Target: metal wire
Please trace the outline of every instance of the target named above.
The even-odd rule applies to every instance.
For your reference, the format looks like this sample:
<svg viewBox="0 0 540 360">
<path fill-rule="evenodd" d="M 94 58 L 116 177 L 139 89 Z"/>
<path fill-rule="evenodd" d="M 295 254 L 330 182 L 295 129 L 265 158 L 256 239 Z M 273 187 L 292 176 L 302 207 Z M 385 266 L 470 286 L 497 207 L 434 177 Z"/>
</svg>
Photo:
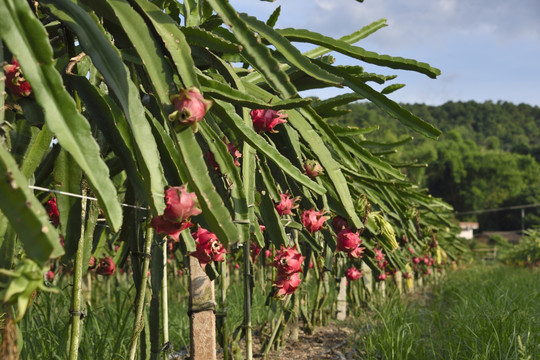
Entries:
<svg viewBox="0 0 540 360">
<path fill-rule="evenodd" d="M 488 209 L 469 211 L 456 212 L 456 215 L 477 214 L 481 213 L 494 212 L 502 211 L 507 210 L 512 210 L 528 208 L 536 207 L 540 207 L 540 203 L 536 203 L 534 204 L 518 205 L 505 207 Z"/>
<path fill-rule="evenodd" d="M 32 185 L 29 185 L 29 188 L 36 190 L 45 191 L 55 193 L 62 195 L 73 197 L 90 200 L 93 201 L 97 201 L 98 199 L 97 198 L 71 193 L 59 190 L 51 189 L 46 188 Z M 137 206 L 123 203 L 120 203 L 121 206 L 133 208 L 141 210 L 149 210 L 146 208 Z"/>
</svg>

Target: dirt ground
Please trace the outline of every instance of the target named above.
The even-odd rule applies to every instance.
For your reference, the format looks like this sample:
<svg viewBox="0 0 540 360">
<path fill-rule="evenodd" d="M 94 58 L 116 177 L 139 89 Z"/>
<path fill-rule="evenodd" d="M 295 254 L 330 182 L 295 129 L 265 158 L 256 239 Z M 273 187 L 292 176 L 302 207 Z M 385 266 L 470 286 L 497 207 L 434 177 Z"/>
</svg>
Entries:
<svg viewBox="0 0 540 360">
<path fill-rule="evenodd" d="M 298 340 L 285 339 L 285 346 L 277 351 L 271 351 L 268 356 L 267 360 L 346 360 L 361 359 L 361 354 L 360 350 L 356 349 L 355 341 L 360 334 L 355 329 L 346 325 L 353 325 L 346 322 L 340 322 L 321 327 L 316 328 L 313 334 L 305 334 L 300 327 Z M 261 352 L 261 345 L 257 334 L 253 335 L 253 359 L 263 359 L 263 355 Z M 245 346 L 243 341 L 241 341 L 233 359 L 236 360 L 245 359 L 244 352 Z M 185 360 L 189 359 L 188 352 L 184 349 L 171 358 L 177 360 Z M 223 360 L 223 354 L 220 348 L 217 355 L 217 360 Z"/>
<path fill-rule="evenodd" d="M 347 322 L 331 324 L 323 327 L 316 328 L 313 334 L 306 334 L 300 329 L 297 342 L 286 338 L 286 345 L 277 351 L 270 352 L 267 360 L 346 360 L 359 359 L 359 351 L 355 349 L 354 342 L 356 336 L 354 328 L 346 327 Z M 253 355 L 254 359 L 263 359 L 261 352 L 261 345 L 258 340 L 257 336 L 254 336 Z M 241 341 L 240 346 L 242 350 L 244 345 Z M 219 355 L 217 359 L 222 359 L 222 354 Z M 237 358 L 244 358 L 240 354 Z"/>
<path fill-rule="evenodd" d="M 297 341 L 293 341 L 289 338 L 285 338 L 285 345 L 277 351 L 271 351 L 268 356 L 267 360 L 356 360 L 364 358 L 365 354 L 358 346 L 359 340 L 365 333 L 371 331 L 371 326 L 357 319 L 349 318 L 344 321 L 340 322 L 335 321 L 325 326 L 316 328 L 313 334 L 308 334 L 302 331 L 302 327 L 300 327 Z M 405 295 L 405 298 L 409 301 L 421 304 L 427 304 L 432 300 L 433 294 L 425 288 L 423 292 L 417 292 Z M 258 330 L 254 328 L 253 341 L 253 359 L 263 359 Z M 245 347 L 244 342 L 240 341 L 236 350 L 236 356 L 232 359 L 237 360 L 245 359 L 244 353 Z M 175 360 L 179 360 L 190 359 L 184 349 L 182 356 L 177 357 Z M 223 354 L 220 348 L 218 351 L 217 360 L 223 360 Z"/>
<path fill-rule="evenodd" d="M 301 332 L 297 341 L 295 343 L 288 341 L 283 349 L 277 352 L 271 353 L 268 359 L 275 360 L 306 360 L 310 359 L 317 360 L 335 360 L 354 359 L 359 357 L 357 351 L 354 347 L 354 330 L 350 328 L 344 327 L 337 325 L 330 325 L 316 329 L 314 333 L 310 335 Z M 263 358 L 259 353 L 256 357 L 254 353 L 254 358 Z"/>
</svg>

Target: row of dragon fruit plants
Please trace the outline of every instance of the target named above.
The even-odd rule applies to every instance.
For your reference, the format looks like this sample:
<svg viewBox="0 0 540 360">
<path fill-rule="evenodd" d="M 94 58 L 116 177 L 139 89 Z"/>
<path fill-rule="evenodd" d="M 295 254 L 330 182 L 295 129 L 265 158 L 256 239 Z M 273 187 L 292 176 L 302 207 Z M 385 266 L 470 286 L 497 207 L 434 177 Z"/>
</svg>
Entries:
<svg viewBox="0 0 540 360">
<path fill-rule="evenodd" d="M 376 129 L 348 128 L 333 125 L 327 120 L 342 113 L 340 106 L 362 99 L 371 101 L 414 131 L 435 139 L 441 132 L 386 97 L 404 85 L 393 83 L 377 91 L 369 83 L 386 84 L 397 77 L 368 72 L 360 65 L 334 65 L 333 50 L 368 66 L 413 71 L 435 78 L 441 71 L 423 62 L 370 52 L 354 44 L 387 25 L 383 18 L 337 40 L 305 29 L 275 29 L 281 11 L 278 6 L 265 22 L 237 11 L 225 0 L 148 1 L 144 0 L 90 1 L 47 0 L 31 3 L 21 0 L 3 0 L 0 4 L 3 72 L 0 76 L 1 102 L 0 123 L 0 171 L 6 181 L 1 181 L 0 264 L 5 281 L 1 293 L 7 313 L 16 320 L 22 318 L 35 291 L 46 291 L 59 273 L 73 277 L 70 359 L 77 359 L 81 322 L 81 277 L 89 271 L 105 277 L 126 270 L 137 291 L 130 359 L 136 356 L 149 276 L 167 280 L 167 259 L 196 258 L 211 280 L 227 272 L 221 264 L 240 246 L 243 250 L 240 258 L 246 291 L 246 333 L 250 332 L 249 315 L 252 265 L 261 250 L 274 268 L 272 300 L 286 303 L 312 271 L 322 283 L 325 272 L 354 281 L 362 275 L 361 267 L 372 270 L 376 281 L 385 282 L 398 271 L 405 278 L 420 277 L 457 260 L 465 247 L 456 239 L 451 207 L 410 183 L 402 170 L 383 156 L 401 143 L 364 147 L 365 134 Z M 299 91 L 327 87 L 348 88 L 351 92 L 325 100 L 300 96 Z M 292 42 L 309 43 L 316 47 L 302 54 Z M 158 293 L 167 287 L 152 284 L 151 292 Z"/>
<path fill-rule="evenodd" d="M 299 236 L 293 231 L 290 235 L 287 247 L 281 244 L 279 249 L 271 240 L 264 239 L 263 260 L 257 263 L 262 250 L 256 241 L 250 244 L 250 258 L 252 266 L 272 266 L 277 270 L 277 276 L 273 285 L 275 289 L 273 296 L 282 300 L 286 295 L 293 294 L 301 283 L 300 274 L 305 273 L 318 261 L 319 269 L 324 268 L 324 271 L 334 271 L 351 282 L 364 276 L 362 265 L 372 274 L 375 269 L 375 281 L 383 282 L 394 276 L 399 272 L 402 279 L 413 279 L 441 272 L 445 265 L 457 266 L 457 257 L 453 256 L 449 258 L 445 251 L 440 249 L 437 237 L 430 233 L 431 241 L 419 248 L 419 254 L 414 248 L 418 246 L 409 242 L 405 234 L 396 243 L 396 234 L 391 224 L 385 223 L 385 219 L 376 213 L 368 213 L 367 219 L 378 218 L 386 228 L 381 228 L 381 235 L 388 237 L 389 241 L 395 242 L 392 252 L 397 249 L 406 260 L 405 267 L 401 269 L 390 264 L 386 256 L 386 252 L 380 243 L 376 241 L 371 258 L 363 255 L 369 243 L 364 244 L 366 238 L 361 236 L 363 229 L 356 231 L 351 230 L 345 218 L 335 215 L 331 220 L 331 228 L 326 230 L 330 217 L 313 209 L 293 214 L 293 209 L 298 207 L 291 195 L 281 193 L 281 201 L 273 204 L 282 221 L 291 224 L 295 217 L 301 219 L 301 225 L 298 221 L 293 228 L 297 231 L 302 230 L 317 238 L 317 231 L 328 230 L 335 238 L 335 248 L 331 253 L 328 265 L 318 251 L 313 252 L 313 247 L 309 243 L 291 239 L 291 236 Z M 207 264 L 226 261 L 226 254 L 234 254 L 228 264 L 231 269 L 240 269 L 244 260 L 237 250 L 243 245 L 235 242 L 227 250 L 215 234 L 199 226 L 191 235 L 195 243 L 195 251 L 182 251 L 180 235 L 183 230 L 196 226 L 190 221 L 192 216 L 201 213 L 195 194 L 187 192 L 183 185 L 166 189 L 166 198 L 167 207 L 163 215 L 153 218 L 149 225 L 165 238 L 161 246 L 166 246 L 167 264 L 173 263 L 178 275 L 184 275 L 187 266 L 185 256 L 196 257 L 204 270 Z M 87 271 L 105 277 L 113 275 L 117 272 L 123 274 L 130 270 L 128 255 L 129 249 L 112 233 L 100 231 L 92 237 L 98 241 L 89 259 Z M 44 279 L 52 284 L 58 274 L 73 275 L 73 262 L 66 262 L 61 258 L 51 262 Z M 60 224 L 59 213 L 55 196 L 46 201 L 45 207 L 51 221 L 57 228 Z M 264 238 L 266 227 L 260 223 L 259 227 Z M 64 238 L 60 233 L 60 243 L 64 246 Z M 376 267 L 365 267 L 367 263 L 375 264 Z M 301 253 L 308 254 L 309 259 Z M 340 262 L 337 270 L 338 258 Z M 414 285 L 406 285 L 410 288 Z"/>
</svg>

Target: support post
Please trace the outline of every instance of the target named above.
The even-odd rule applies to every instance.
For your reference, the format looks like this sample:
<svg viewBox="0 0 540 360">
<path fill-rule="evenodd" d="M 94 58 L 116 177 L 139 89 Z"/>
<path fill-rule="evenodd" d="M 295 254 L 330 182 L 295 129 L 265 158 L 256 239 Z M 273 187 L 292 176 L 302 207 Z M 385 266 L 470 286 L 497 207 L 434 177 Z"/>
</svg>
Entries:
<svg viewBox="0 0 540 360">
<path fill-rule="evenodd" d="M 210 280 L 202 268 L 198 259 L 189 256 L 190 274 L 190 360 L 216 360 L 216 335 L 215 330 L 216 326 L 215 311 L 216 305 L 214 295 L 214 282 Z"/>
<path fill-rule="evenodd" d="M 1 324 L 0 330 L 3 341 L 0 344 L 0 358 L 5 359 L 19 360 L 19 353 L 17 345 L 17 330 L 15 322 L 13 317 L 12 310 L 10 305 L 4 304 L 0 309 L 5 311 L 5 317 L 3 320 L 3 324 Z"/>
<path fill-rule="evenodd" d="M 409 293 L 414 292 L 414 274 L 415 273 L 411 272 L 409 273 L 411 277 L 405 280 L 406 287 L 406 291 Z"/>
<path fill-rule="evenodd" d="M 366 299 L 364 300 L 368 300 L 372 295 L 373 289 L 373 277 L 371 268 L 364 262 L 363 262 L 361 266 L 362 271 L 364 275 L 363 279 L 365 286 L 366 291 L 367 289 Z"/>
<path fill-rule="evenodd" d="M 421 272 L 420 274 L 419 272 L 418 277 L 416 280 L 416 285 L 418 289 L 422 289 L 423 285 L 423 278 Z"/>
<path fill-rule="evenodd" d="M 376 287 L 378 291 L 379 295 L 381 298 L 385 298 L 386 296 L 386 282 L 384 281 L 380 281 L 376 283 Z"/>
<path fill-rule="evenodd" d="M 345 277 L 341 277 L 340 279 L 339 286 L 339 290 L 337 298 L 337 320 L 339 321 L 343 321 L 346 319 L 347 309 L 347 295 L 346 291 L 347 285 L 347 278 Z"/>
<path fill-rule="evenodd" d="M 394 275 L 394 278 L 399 294 L 403 294 L 403 280 L 402 273 L 401 271 L 397 271 Z"/>
</svg>

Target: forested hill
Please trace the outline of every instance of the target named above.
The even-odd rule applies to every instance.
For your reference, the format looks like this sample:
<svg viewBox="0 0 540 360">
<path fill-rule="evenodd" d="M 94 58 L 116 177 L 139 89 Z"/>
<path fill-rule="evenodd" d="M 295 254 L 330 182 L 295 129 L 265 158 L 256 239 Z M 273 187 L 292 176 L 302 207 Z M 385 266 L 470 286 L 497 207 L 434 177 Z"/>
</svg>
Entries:
<svg viewBox="0 0 540 360">
<path fill-rule="evenodd" d="M 490 102 L 479 103 L 472 101 L 466 102 L 448 102 L 439 106 L 430 106 L 423 104 L 408 104 L 402 105 L 414 114 L 446 133 L 452 130 L 459 132 L 464 140 L 471 140 L 480 146 L 493 147 L 499 147 L 504 150 L 522 153 L 530 153 L 540 160 L 540 107 L 523 104 L 516 105 L 508 102 Z M 390 134 L 396 134 L 411 133 L 415 138 L 419 137 L 372 104 L 362 103 L 348 105 L 352 112 L 339 118 L 339 122 L 362 127 L 366 127 L 380 123 L 381 133 L 372 135 L 382 140 Z"/>
<path fill-rule="evenodd" d="M 421 104 L 401 105 L 444 132 L 438 141 L 433 141 L 413 132 L 373 105 L 364 103 L 355 103 L 347 106 L 351 111 L 333 120 L 339 124 L 371 129 L 377 124 L 380 129 L 363 134 L 366 140 L 361 143 L 380 156 L 385 156 L 420 186 L 428 188 L 430 193 L 450 203 L 457 212 L 473 211 L 520 205 L 540 203 L 540 108 L 523 104 L 517 105 L 505 102 L 491 102 L 479 103 L 471 102 L 449 102 L 440 106 L 429 106 Z M 521 228 L 521 211 L 508 211 L 461 217 L 464 220 L 478 220 L 484 230 L 515 230 Z M 540 207 L 526 209 L 525 227 L 540 226 Z M 376 143 L 396 143 L 400 145 L 395 153 Z M 414 140 L 406 141 L 412 136 Z"/>
</svg>

